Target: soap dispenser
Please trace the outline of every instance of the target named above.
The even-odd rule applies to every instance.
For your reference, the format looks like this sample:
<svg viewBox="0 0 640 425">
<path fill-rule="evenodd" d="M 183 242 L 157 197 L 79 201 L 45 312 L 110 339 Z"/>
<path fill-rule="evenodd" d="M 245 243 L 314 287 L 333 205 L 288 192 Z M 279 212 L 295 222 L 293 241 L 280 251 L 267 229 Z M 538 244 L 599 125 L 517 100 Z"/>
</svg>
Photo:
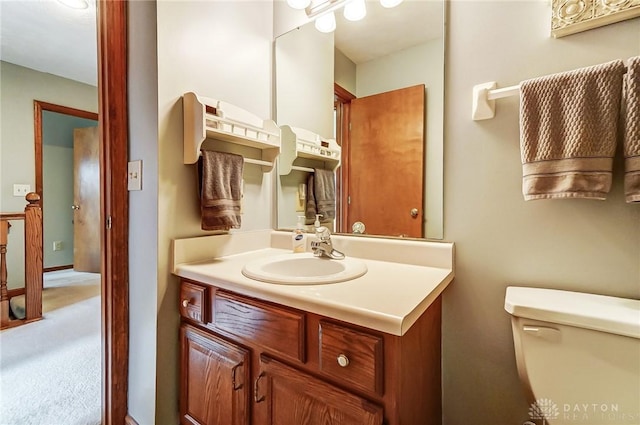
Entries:
<svg viewBox="0 0 640 425">
<path fill-rule="evenodd" d="M 305 216 L 297 216 L 298 219 L 296 227 L 292 233 L 292 248 L 294 253 L 300 253 L 305 252 L 306 244 L 305 221 Z"/>
</svg>

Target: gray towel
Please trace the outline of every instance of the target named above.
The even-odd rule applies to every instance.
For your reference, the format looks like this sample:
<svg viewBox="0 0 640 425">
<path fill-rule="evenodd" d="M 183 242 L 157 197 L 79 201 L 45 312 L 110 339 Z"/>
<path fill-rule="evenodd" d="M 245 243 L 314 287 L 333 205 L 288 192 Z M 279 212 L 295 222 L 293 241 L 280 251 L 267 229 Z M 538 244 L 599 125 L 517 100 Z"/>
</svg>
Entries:
<svg viewBox="0 0 640 425">
<path fill-rule="evenodd" d="M 314 224 L 316 214 L 319 214 L 323 217 L 319 218 L 321 222 L 328 222 L 336 218 L 336 203 L 335 176 L 333 170 L 315 169 L 314 173 L 310 174 L 307 180 L 307 200 L 305 210 L 306 224 Z"/>
<path fill-rule="evenodd" d="M 628 70 L 625 79 L 624 93 L 626 106 L 625 119 L 625 132 L 624 145 L 625 167 L 625 177 L 624 182 L 626 203 L 640 202 L 640 57 L 633 57 L 628 60 Z"/>
<path fill-rule="evenodd" d="M 242 156 L 234 154 L 202 150 L 202 156 L 199 162 L 201 205 L 201 229 L 206 230 L 228 230 L 232 228 L 240 228 L 241 224 L 240 209 L 241 211 L 242 181 L 244 160 Z"/>
<path fill-rule="evenodd" d="M 620 107 L 623 75 L 626 70 L 621 59 L 607 63 L 529 80 L 521 82 L 520 124 L 521 154 L 523 166 L 523 192 L 525 200 L 561 198 L 576 198 L 605 199 L 611 187 L 613 158 L 615 151 L 617 129 Z"/>
<path fill-rule="evenodd" d="M 314 174 L 312 173 L 308 176 L 307 183 L 307 189 L 305 209 L 305 224 L 312 224 L 315 222 L 315 218 L 316 214 L 318 214 L 317 210 L 315 197 L 314 178 Z"/>
<path fill-rule="evenodd" d="M 335 176 L 333 170 L 315 169 L 314 178 L 314 194 L 316 205 L 317 214 L 322 214 L 321 222 L 335 220 L 336 212 L 336 203 Z"/>
</svg>

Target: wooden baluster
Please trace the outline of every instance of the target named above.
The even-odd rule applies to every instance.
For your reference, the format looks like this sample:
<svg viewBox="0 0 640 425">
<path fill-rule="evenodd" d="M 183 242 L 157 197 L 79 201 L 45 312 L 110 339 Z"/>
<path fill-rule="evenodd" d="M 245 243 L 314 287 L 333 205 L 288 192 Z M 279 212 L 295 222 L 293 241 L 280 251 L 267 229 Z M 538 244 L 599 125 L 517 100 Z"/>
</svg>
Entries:
<svg viewBox="0 0 640 425">
<path fill-rule="evenodd" d="M 41 319 L 42 315 L 43 264 L 43 234 L 42 211 L 40 204 L 40 196 L 36 193 L 32 192 L 27 194 L 25 198 L 29 203 L 25 209 L 25 301 L 26 321 Z"/>
<path fill-rule="evenodd" d="M 0 222 L 0 327 L 4 328 L 10 321 L 9 314 L 9 298 L 7 288 L 7 270 L 6 259 L 8 231 L 10 225 L 8 220 L 1 219 Z"/>
</svg>

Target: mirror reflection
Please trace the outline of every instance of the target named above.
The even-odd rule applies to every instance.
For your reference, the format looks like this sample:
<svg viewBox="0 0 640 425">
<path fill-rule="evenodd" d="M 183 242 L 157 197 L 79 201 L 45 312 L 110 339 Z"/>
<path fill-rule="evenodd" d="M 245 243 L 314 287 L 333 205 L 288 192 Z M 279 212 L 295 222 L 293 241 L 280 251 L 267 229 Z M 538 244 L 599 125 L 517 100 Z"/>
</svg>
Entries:
<svg viewBox="0 0 640 425">
<path fill-rule="evenodd" d="M 442 183 L 444 44 L 444 6 L 442 1 L 405 1 L 395 8 L 386 9 L 376 0 L 367 2 L 367 14 L 364 19 L 354 22 L 344 19 L 340 10 L 336 12 L 336 30 L 331 33 L 318 33 L 312 21 L 277 38 L 275 43 L 276 115 L 278 124 L 291 126 L 296 141 L 295 129 L 320 143 L 336 143 L 340 151 L 340 162 L 298 153 L 284 155 L 284 139 L 278 174 L 278 228 L 294 229 L 299 215 L 306 215 L 306 223 L 312 225 L 315 220 L 309 209 L 310 181 L 314 180 L 314 170 L 335 170 L 335 212 L 330 220 L 320 217 L 322 224 L 340 233 L 442 239 Z"/>
</svg>

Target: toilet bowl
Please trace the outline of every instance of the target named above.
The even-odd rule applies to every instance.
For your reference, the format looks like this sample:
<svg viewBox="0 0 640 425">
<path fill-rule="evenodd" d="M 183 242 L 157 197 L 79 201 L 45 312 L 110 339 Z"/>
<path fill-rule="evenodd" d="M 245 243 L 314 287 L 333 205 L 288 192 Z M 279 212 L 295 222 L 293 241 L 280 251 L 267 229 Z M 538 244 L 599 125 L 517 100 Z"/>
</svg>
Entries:
<svg viewBox="0 0 640 425">
<path fill-rule="evenodd" d="M 596 425 L 640 424 L 640 301 L 628 299 L 558 290 L 518 287 L 507 287 L 505 299 L 505 310 L 511 314 L 515 353 L 518 373 L 530 403 L 529 416 L 535 423 L 585 425 Z"/>
</svg>

